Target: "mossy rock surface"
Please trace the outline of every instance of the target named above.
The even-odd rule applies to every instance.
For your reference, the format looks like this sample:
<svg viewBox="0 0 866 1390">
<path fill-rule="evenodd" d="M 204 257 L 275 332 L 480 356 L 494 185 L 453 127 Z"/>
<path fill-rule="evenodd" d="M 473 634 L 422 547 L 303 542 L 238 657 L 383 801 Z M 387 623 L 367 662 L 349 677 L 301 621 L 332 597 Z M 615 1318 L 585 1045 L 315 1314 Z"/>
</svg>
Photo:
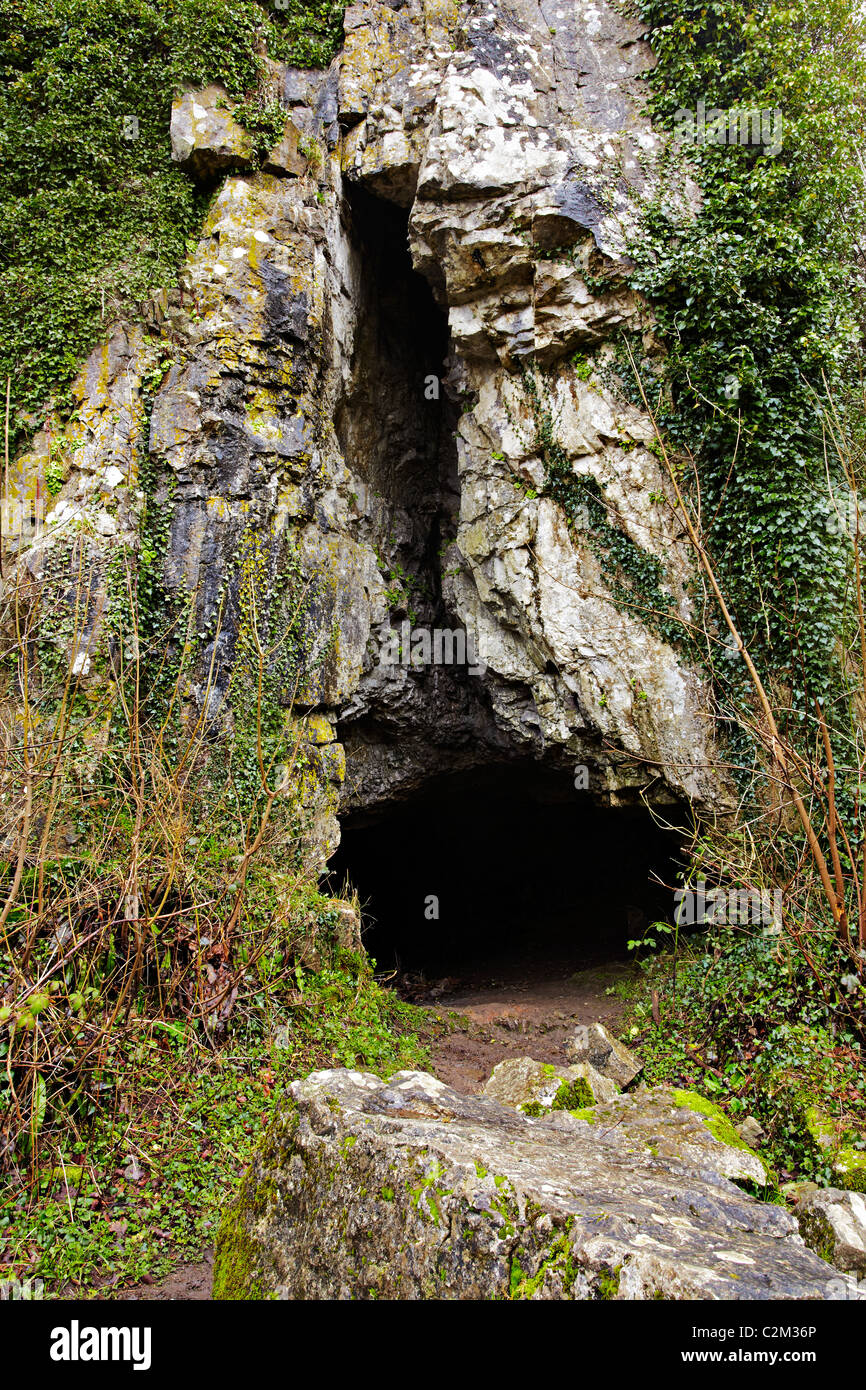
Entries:
<svg viewBox="0 0 866 1390">
<path fill-rule="evenodd" d="M 694 1110 L 647 1092 L 684 1133 L 699 1132 L 707 1138 L 692 1164 L 688 1152 L 651 1154 L 631 1125 L 602 1121 L 617 1103 L 592 1109 L 600 1123 L 589 1125 L 565 1110 L 532 1119 L 490 1098 L 460 1095 L 426 1072 L 399 1072 L 388 1081 L 356 1071 L 334 1070 L 315 1073 L 291 1086 L 293 1108 L 271 1128 L 218 1234 L 214 1296 L 223 1299 L 715 1299 L 838 1297 L 839 1275 L 800 1243 L 795 1220 L 778 1206 L 758 1202 L 707 1166 L 708 1145 L 720 1146 Z"/>
<path fill-rule="evenodd" d="M 765 1196 L 773 1195 L 776 1190 L 775 1176 L 765 1160 L 740 1138 L 727 1115 L 714 1103 L 697 1092 L 659 1087 L 616 1097 L 611 1103 L 595 1108 L 596 1123 L 601 1125 L 616 1124 L 655 1157 L 680 1158 L 688 1162 L 704 1164 L 723 1177 L 741 1183 Z"/>
<path fill-rule="evenodd" d="M 852 1146 L 843 1146 L 835 1152 L 833 1159 L 833 1170 L 836 1180 L 841 1188 L 860 1193 L 866 1193 L 866 1152 L 856 1149 Z"/>
<path fill-rule="evenodd" d="M 497 1065 L 483 1090 L 483 1095 L 532 1117 L 537 1117 L 556 1110 L 573 1110 L 611 1099 L 617 1092 L 617 1086 L 587 1063 L 565 1066 L 539 1062 L 529 1057 L 507 1058 Z"/>
</svg>

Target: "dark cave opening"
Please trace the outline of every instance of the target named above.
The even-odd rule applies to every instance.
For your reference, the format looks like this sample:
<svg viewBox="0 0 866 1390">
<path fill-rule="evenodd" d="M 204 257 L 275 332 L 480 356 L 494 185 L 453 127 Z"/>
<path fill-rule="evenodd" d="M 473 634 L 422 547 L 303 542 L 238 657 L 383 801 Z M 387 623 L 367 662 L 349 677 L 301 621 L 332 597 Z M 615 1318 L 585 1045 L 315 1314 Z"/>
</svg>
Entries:
<svg viewBox="0 0 866 1390">
<path fill-rule="evenodd" d="M 335 413 L 335 426 L 348 467 L 370 488 L 366 506 L 381 550 L 411 574 L 424 576 L 419 586 L 433 600 L 438 586 L 437 554 L 445 536 L 454 533 L 459 496 L 454 432 L 458 409 L 447 388 L 448 321 L 425 278 L 414 270 L 409 245 L 409 211 L 356 185 L 347 184 L 343 209 L 353 253 L 354 297 L 358 308 L 351 363 L 351 378 Z"/>
<path fill-rule="evenodd" d="M 428 979 L 535 978 L 569 975 L 598 962 L 627 959 L 627 940 L 642 937 L 652 920 L 669 918 L 679 840 L 658 826 L 644 806 L 609 808 L 575 788 L 573 774 L 513 753 L 489 713 L 486 687 L 460 667 L 430 666 L 389 682 L 380 679 L 375 667 L 360 682 L 358 708 L 342 715 L 338 731 L 348 757 L 347 796 L 357 776 L 366 788 L 366 809 L 343 811 L 341 846 L 329 863 L 328 890 L 338 894 L 347 881 L 362 903 L 366 947 L 381 973 L 416 974 Z M 459 493 L 455 433 L 460 400 L 448 397 L 448 323 L 427 281 L 412 268 L 407 209 L 348 184 L 343 211 L 351 251 L 346 270 L 357 310 L 351 342 L 350 370 L 334 422 L 348 466 L 358 482 L 358 535 L 373 547 L 387 587 L 390 627 L 457 627 L 442 596 L 441 557 L 457 529 Z M 378 782 L 383 796 L 371 809 L 370 791 Z"/>
<path fill-rule="evenodd" d="M 366 948 L 380 971 L 415 972 L 428 978 L 521 980 L 570 974 L 601 962 L 628 958 L 627 940 L 641 937 L 652 921 L 671 917 L 679 842 L 676 835 L 658 825 L 645 807 L 605 808 L 575 790 L 569 774 L 526 761 L 487 765 L 436 778 L 412 798 L 393 803 L 377 815 L 347 815 L 342 822 L 342 844 L 329 863 L 331 888 L 341 890 L 347 880 L 362 901 Z"/>
</svg>

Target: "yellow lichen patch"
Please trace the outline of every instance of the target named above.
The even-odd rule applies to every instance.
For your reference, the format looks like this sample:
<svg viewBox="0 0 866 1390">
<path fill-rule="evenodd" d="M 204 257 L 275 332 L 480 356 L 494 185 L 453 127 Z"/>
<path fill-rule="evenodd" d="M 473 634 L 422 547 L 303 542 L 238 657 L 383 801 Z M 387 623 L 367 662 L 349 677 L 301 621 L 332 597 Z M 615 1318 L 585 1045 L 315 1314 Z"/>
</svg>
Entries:
<svg viewBox="0 0 866 1390">
<path fill-rule="evenodd" d="M 333 725 L 324 714 L 314 713 L 307 714 L 300 722 L 308 742 L 312 745 L 316 746 L 333 743 L 335 737 Z"/>
<path fill-rule="evenodd" d="M 249 431 L 258 438 L 276 445 L 281 440 L 283 431 L 281 416 L 281 397 L 277 392 L 266 388 L 258 388 L 246 406 L 246 425 Z"/>
<path fill-rule="evenodd" d="M 457 0 L 425 0 L 424 6 L 425 24 L 425 30 L 430 39 L 443 31 L 450 35 L 458 27 L 460 16 L 460 7 Z"/>
</svg>

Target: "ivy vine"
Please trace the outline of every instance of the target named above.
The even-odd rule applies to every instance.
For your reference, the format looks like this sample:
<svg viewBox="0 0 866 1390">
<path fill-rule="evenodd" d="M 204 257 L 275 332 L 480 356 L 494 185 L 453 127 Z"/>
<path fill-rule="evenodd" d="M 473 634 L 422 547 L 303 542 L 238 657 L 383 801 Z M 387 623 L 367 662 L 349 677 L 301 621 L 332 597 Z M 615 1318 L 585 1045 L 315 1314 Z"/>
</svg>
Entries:
<svg viewBox="0 0 866 1390">
<path fill-rule="evenodd" d="M 843 633 L 851 550 L 850 537 L 836 520 L 848 489 L 826 452 L 821 422 L 828 390 L 843 410 L 860 334 L 862 275 L 853 250 L 865 200 L 860 153 L 866 96 L 864 25 L 849 0 L 712 0 L 640 0 L 639 8 L 658 62 L 649 77 L 649 112 L 660 127 L 677 130 L 678 111 L 772 112 L 780 132 L 779 149 L 751 143 L 690 143 L 668 152 L 665 187 L 674 187 L 686 161 L 702 187 L 702 204 L 695 216 L 666 191 L 649 207 L 634 255 L 638 264 L 631 283 L 651 300 L 668 351 L 660 420 L 672 444 L 695 460 L 706 539 L 741 631 L 766 678 L 786 691 L 792 726 L 810 721 L 816 697 L 830 702 L 840 691 L 839 643 Z M 734 663 L 720 664 L 716 674 L 730 693 L 737 684 Z"/>
</svg>

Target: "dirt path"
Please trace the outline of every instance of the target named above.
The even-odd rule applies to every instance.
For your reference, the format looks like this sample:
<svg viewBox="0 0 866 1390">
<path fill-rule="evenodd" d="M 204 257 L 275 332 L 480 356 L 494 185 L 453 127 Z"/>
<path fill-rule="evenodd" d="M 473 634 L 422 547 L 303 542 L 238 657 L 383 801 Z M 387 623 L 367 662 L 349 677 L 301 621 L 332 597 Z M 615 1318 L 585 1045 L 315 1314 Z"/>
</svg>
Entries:
<svg viewBox="0 0 866 1390">
<path fill-rule="evenodd" d="M 529 1055 L 542 1062 L 565 1062 L 565 1044 L 577 1025 L 601 1021 L 614 1030 L 625 1006 L 618 997 L 604 993 L 617 978 L 625 978 L 627 969 L 607 966 L 585 971 L 566 979 L 541 979 L 519 983 L 491 983 L 443 997 L 434 1008 L 448 1028 L 430 1040 L 432 1071 L 454 1089 L 471 1094 L 479 1092 L 496 1064 L 506 1058 Z"/>
<path fill-rule="evenodd" d="M 625 1007 L 618 996 L 605 993 L 616 981 L 624 981 L 633 973 L 627 965 L 604 964 L 566 976 L 560 967 L 537 965 L 533 977 L 524 970 L 504 971 L 504 979 L 485 979 L 482 975 L 452 983 L 452 992 L 421 987 L 413 994 L 417 1002 L 427 1004 L 432 1014 L 428 1043 L 433 1073 L 455 1089 L 470 1094 L 479 1092 L 496 1064 L 506 1058 L 527 1055 L 544 1062 L 565 1062 L 565 1043 L 577 1025 L 601 1020 L 614 1032 Z M 206 1300 L 210 1298 L 213 1253 L 210 1249 L 201 1262 L 181 1264 L 162 1281 L 126 1289 L 116 1296 L 122 1300 Z M 430 1004 L 429 994 L 440 995 Z"/>
</svg>

